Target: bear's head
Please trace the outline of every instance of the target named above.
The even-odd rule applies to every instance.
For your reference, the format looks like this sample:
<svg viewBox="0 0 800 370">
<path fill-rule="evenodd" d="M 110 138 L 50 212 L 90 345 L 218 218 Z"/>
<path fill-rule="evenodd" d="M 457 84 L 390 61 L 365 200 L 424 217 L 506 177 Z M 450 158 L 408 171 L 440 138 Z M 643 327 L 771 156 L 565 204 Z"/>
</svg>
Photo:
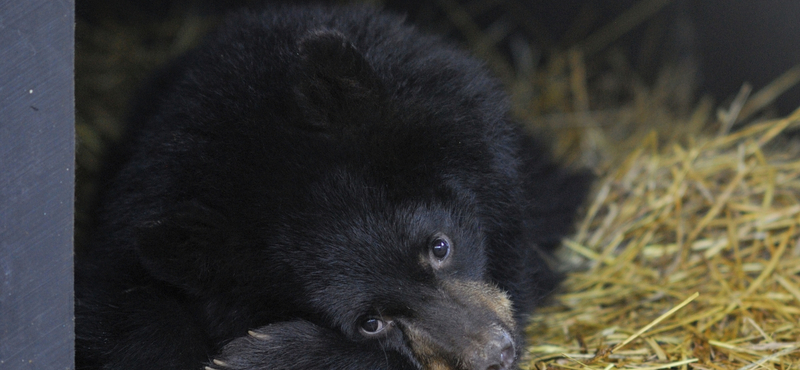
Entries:
<svg viewBox="0 0 800 370">
<path fill-rule="evenodd" d="M 492 243 L 521 243 L 520 221 L 522 210 L 512 129 L 503 116 L 483 108 L 503 96 L 493 87 L 487 97 L 479 87 L 469 99 L 449 96 L 462 87 L 447 84 L 462 78 L 455 65 L 446 66 L 439 77 L 420 75 L 400 76 L 402 71 L 378 70 L 342 33 L 322 29 L 310 32 L 296 43 L 296 81 L 287 92 L 292 103 L 282 111 L 289 127 L 263 129 L 267 134 L 222 134 L 220 149 L 203 159 L 226 164 L 204 167 L 202 162 L 187 172 L 196 177 L 186 181 L 186 202 L 167 216 L 139 227 L 137 250 L 144 267 L 156 278 L 180 288 L 201 305 L 210 322 L 208 330 L 223 341 L 258 326 L 284 320 L 301 319 L 338 332 L 344 340 L 401 354 L 418 367 L 426 369 L 493 370 L 510 369 L 521 350 L 512 302 L 506 292 L 491 281 L 489 260 L 510 257 L 493 255 Z M 383 82 L 389 78 L 403 80 L 389 89 Z M 436 89 L 422 92 L 416 83 Z"/>
<path fill-rule="evenodd" d="M 321 183 L 310 198 L 311 209 L 325 212 L 307 214 L 284 235 L 292 235 L 284 241 L 293 248 L 285 262 L 296 276 L 304 276 L 302 289 L 308 303 L 309 317 L 337 329 L 348 339 L 400 352 L 425 369 L 507 369 L 514 361 L 518 348 L 512 304 L 507 295 L 490 281 L 487 271 L 486 236 L 483 232 L 474 197 L 443 180 L 430 194 L 393 194 L 392 178 L 383 178 L 382 184 L 343 171 Z"/>
</svg>

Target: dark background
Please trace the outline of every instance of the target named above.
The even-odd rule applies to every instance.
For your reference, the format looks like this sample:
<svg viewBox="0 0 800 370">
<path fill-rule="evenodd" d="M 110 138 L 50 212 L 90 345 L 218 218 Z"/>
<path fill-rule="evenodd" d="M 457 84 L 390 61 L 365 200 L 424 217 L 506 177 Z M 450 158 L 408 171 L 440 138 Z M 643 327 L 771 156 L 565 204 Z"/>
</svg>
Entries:
<svg viewBox="0 0 800 370">
<path fill-rule="evenodd" d="M 645 76 L 652 75 L 665 59 L 693 56 L 700 65 L 697 80 L 701 94 L 707 93 L 722 101 L 735 95 L 744 82 L 750 83 L 757 90 L 800 62 L 800 0 L 650 0 L 471 0 L 366 0 L 348 2 L 366 2 L 380 5 L 390 10 L 407 14 L 414 23 L 438 33 L 444 33 L 457 40 L 463 40 L 465 35 L 453 30 L 452 21 L 445 14 L 444 9 L 457 5 L 482 15 L 476 19 L 484 32 L 502 22 L 508 27 L 506 39 L 522 37 L 543 50 L 573 46 L 583 38 L 615 20 L 620 14 L 640 3 L 666 4 L 654 17 L 621 38 L 619 44 L 629 49 L 634 66 Z M 116 8 L 116 14 L 126 18 L 137 13 L 149 18 L 187 9 L 207 14 L 217 14 L 243 6 L 257 6 L 265 0 L 115 0 L 77 0 L 78 16 L 87 19 L 113 14 L 108 8 Z M 800 106 L 800 87 L 796 86 L 777 101 L 781 113 L 785 114 Z M 643 46 L 656 28 L 661 28 L 656 34 L 659 51 L 643 53 Z M 267 0 L 268 3 L 340 3 L 344 1 L 305 1 Z"/>
<path fill-rule="evenodd" d="M 752 84 L 755 90 L 764 86 L 800 62 L 800 0 L 678 0 L 668 2 L 652 19 L 621 38 L 621 44 L 630 50 L 631 60 L 644 76 L 652 75 L 665 59 L 691 56 L 700 63 L 697 79 L 700 94 L 709 93 L 720 102 L 734 96 L 745 81 Z M 643 1 L 635 0 L 552 0 L 497 1 L 467 3 L 500 3 L 493 14 L 487 15 L 487 22 L 504 17 L 522 23 L 530 19 L 531 27 L 516 27 L 515 32 L 525 35 L 543 48 L 567 48 L 579 40 L 581 35 L 587 35 L 615 20 L 618 15 Z M 443 16 L 430 9 L 445 1 L 417 1 L 387 0 L 387 8 L 410 12 L 421 25 L 443 23 L 435 22 Z M 658 42 L 663 48 L 647 61 L 640 56 L 649 28 L 661 27 L 663 31 Z M 787 114 L 800 106 L 800 86 L 796 86 L 777 101 L 781 114 Z M 581 21 L 586 25 L 583 32 L 569 34 Z"/>
</svg>

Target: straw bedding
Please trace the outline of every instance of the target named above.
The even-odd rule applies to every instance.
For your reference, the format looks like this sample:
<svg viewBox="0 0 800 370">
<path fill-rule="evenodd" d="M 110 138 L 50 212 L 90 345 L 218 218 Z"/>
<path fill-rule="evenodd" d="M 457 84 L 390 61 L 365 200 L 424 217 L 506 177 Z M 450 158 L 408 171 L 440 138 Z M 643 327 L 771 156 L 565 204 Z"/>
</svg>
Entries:
<svg viewBox="0 0 800 370">
<path fill-rule="evenodd" d="M 603 106 L 602 89 L 593 85 L 598 78 L 587 73 L 598 60 L 578 47 L 555 54 L 525 89 L 541 91 L 520 113 L 533 126 L 545 126 L 556 132 L 557 148 L 566 161 L 591 166 L 598 174 L 597 186 L 574 236 L 565 240 L 559 262 L 567 272 L 564 284 L 549 306 L 536 312 L 527 331 L 530 345 L 521 367 L 525 369 L 667 369 L 791 369 L 800 364 L 800 149 L 795 132 L 800 125 L 800 109 L 778 120 L 763 111 L 775 97 L 800 81 L 800 68 L 795 67 L 752 96 L 746 83 L 731 104 L 712 113 L 714 104 L 706 97 L 694 102 L 693 65 L 689 60 L 665 66 L 649 86 L 616 71 L 611 77 L 629 98 Z M 554 101 L 561 109 L 546 110 Z M 604 53 L 614 59 L 614 49 Z"/>
<path fill-rule="evenodd" d="M 789 369 L 800 360 L 800 213 L 800 157 L 797 151 L 784 145 L 770 145 L 783 130 L 800 122 L 800 109 L 787 118 L 762 122 L 725 136 L 698 136 L 686 143 L 672 142 L 660 144 L 654 131 L 629 154 L 618 157 L 598 181 L 597 190 L 576 235 L 565 241 L 565 258 L 580 267 L 569 273 L 561 291 L 555 296 L 552 305 L 537 312 L 528 330 L 531 343 L 526 363 L 527 368 L 647 368 L 748 369 L 752 368 Z M 691 297 L 691 301 L 642 332 L 648 325 L 670 309 Z"/>
</svg>

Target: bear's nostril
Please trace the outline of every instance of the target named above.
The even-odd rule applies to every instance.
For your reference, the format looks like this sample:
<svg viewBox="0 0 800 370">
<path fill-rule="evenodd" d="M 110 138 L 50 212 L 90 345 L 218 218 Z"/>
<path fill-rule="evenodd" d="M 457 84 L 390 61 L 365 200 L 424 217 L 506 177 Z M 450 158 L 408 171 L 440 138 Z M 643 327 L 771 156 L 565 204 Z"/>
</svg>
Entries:
<svg viewBox="0 0 800 370">
<path fill-rule="evenodd" d="M 502 365 L 502 367 L 497 369 L 506 369 L 510 368 L 515 358 L 515 352 L 513 346 L 509 344 L 501 350 L 500 355 L 500 362 Z"/>
<path fill-rule="evenodd" d="M 515 352 L 513 342 L 508 334 L 504 331 L 500 331 L 495 338 L 486 345 L 483 360 L 481 361 L 476 361 L 476 370 L 506 370 L 511 369 L 515 359 Z M 483 361 L 483 365 L 479 363 Z"/>
</svg>

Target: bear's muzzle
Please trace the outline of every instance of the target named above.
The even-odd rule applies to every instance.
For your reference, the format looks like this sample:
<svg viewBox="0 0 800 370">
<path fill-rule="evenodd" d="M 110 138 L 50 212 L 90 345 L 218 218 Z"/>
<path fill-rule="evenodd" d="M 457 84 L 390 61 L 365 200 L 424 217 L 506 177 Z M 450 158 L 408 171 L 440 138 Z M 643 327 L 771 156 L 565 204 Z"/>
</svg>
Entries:
<svg viewBox="0 0 800 370">
<path fill-rule="evenodd" d="M 468 281 L 446 281 L 434 292 L 427 294 L 421 306 L 417 308 L 415 317 L 396 319 L 417 361 L 427 370 L 502 370 L 511 369 L 517 354 L 514 337 L 514 323 L 511 302 L 502 290 L 484 282 Z"/>
</svg>

